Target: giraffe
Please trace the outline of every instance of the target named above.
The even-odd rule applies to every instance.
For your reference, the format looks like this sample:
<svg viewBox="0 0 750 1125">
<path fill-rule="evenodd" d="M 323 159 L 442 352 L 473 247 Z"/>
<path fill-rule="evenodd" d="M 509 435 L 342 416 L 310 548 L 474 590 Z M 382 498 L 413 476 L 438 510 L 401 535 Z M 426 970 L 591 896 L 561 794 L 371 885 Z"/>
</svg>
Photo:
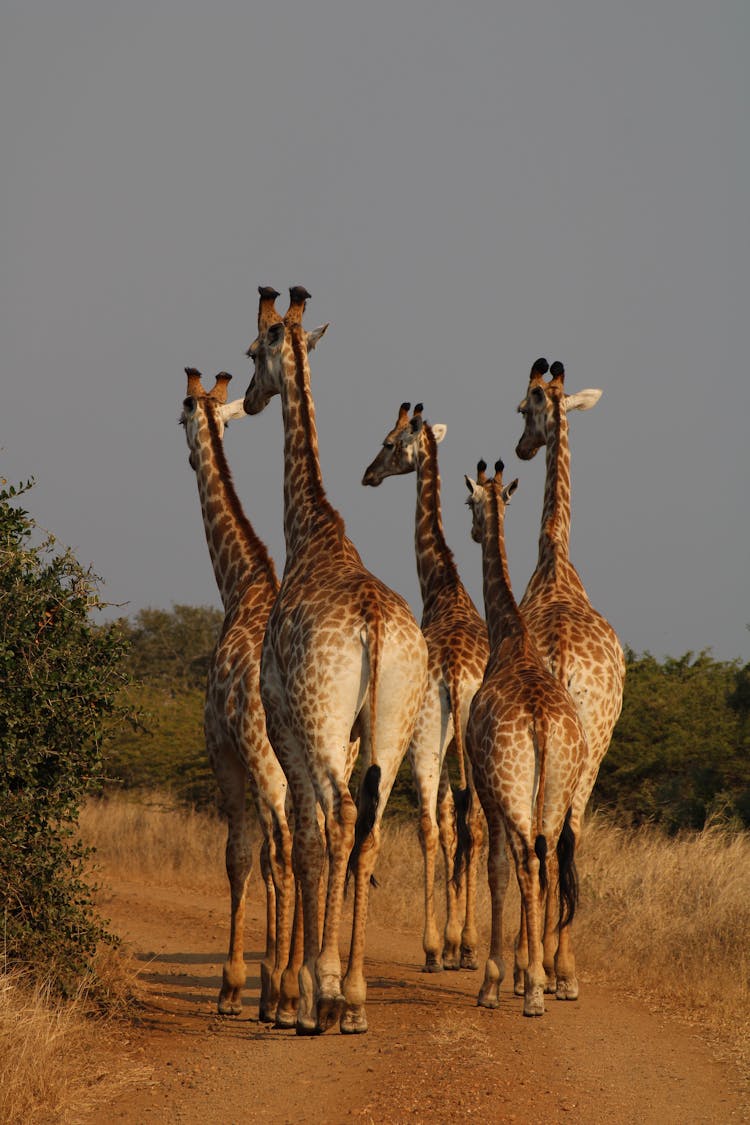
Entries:
<svg viewBox="0 0 750 1125">
<path fill-rule="evenodd" d="M 386 477 L 416 472 L 417 484 L 415 541 L 418 576 L 423 603 L 421 626 L 429 653 L 429 687 L 408 753 L 418 794 L 420 814 L 420 841 L 424 857 L 425 893 L 423 944 L 426 971 L 477 967 L 476 892 L 478 860 L 484 836 L 481 808 L 474 792 L 469 800 L 467 864 L 461 897 L 465 891 L 465 910 L 462 930 L 459 897 L 453 876 L 456 847 L 455 809 L 444 761 L 449 744 L 455 745 L 462 789 L 467 794 L 464 741 L 470 703 L 482 680 L 489 652 L 486 626 L 461 581 L 443 532 L 437 447 L 447 433 L 445 425 L 425 422 L 422 403 L 416 405 L 410 421 L 410 403 L 401 403 L 395 427 L 387 433 L 380 451 L 364 473 L 362 484 L 377 487 Z M 442 846 L 445 863 L 447 906 L 442 955 L 435 916 L 434 879 L 438 837 Z"/>
<path fill-rule="evenodd" d="M 266 1021 L 283 1018 L 290 1001 L 280 1001 L 281 976 L 289 955 L 292 895 L 291 838 L 285 810 L 287 782 L 268 740 L 259 687 L 260 652 L 266 623 L 279 586 L 273 562 L 248 521 L 237 496 L 225 456 L 222 438 L 228 420 L 245 416 L 242 398 L 227 404 L 228 373 L 218 374 L 214 388 L 206 393 L 198 370 L 187 368 L 187 391 L 180 420 L 186 431 L 190 464 L 196 475 L 206 538 L 225 614 L 222 630 L 209 665 L 204 720 L 207 751 L 227 818 L 226 866 L 231 896 L 230 940 L 217 1007 L 221 1015 L 239 1015 L 242 1006 L 241 994 L 246 978 L 243 943 L 247 882 L 252 864 L 246 797 L 248 783 L 254 798 L 264 838 L 260 859 L 267 897 L 267 944 L 261 967 L 260 1019 Z"/>
<path fill-rule="evenodd" d="M 580 838 L 584 813 L 622 705 L 625 664 L 621 646 L 611 625 L 592 607 L 578 573 L 569 558 L 570 518 L 570 453 L 568 435 L 568 411 L 591 409 L 601 397 L 601 390 L 586 390 L 566 396 L 564 388 L 564 367 L 559 361 L 552 365 L 549 382 L 544 379 L 548 369 L 547 361 L 539 358 L 532 367 L 527 393 L 518 408 L 526 423 L 516 449 L 518 458 L 529 460 L 546 444 L 546 479 L 537 565 L 519 605 L 534 643 L 551 671 L 570 692 L 586 731 L 589 754 L 572 802 L 571 827 L 577 842 Z M 578 985 L 574 974 L 566 981 L 567 999 L 577 999 Z M 548 958 L 548 990 L 561 993 Z"/>
<path fill-rule="evenodd" d="M 407 750 L 427 685 L 427 646 L 406 601 L 369 572 L 345 532 L 343 520 L 327 499 L 322 478 L 308 355 L 328 325 L 307 334 L 301 320 L 309 293 L 299 285 L 290 290 L 290 306 L 284 318 L 275 310 L 276 290 L 261 287 L 257 337 L 248 351 L 256 366 L 243 403 L 248 414 L 258 414 L 277 393 L 281 398 L 284 438 L 284 526 L 287 556 L 280 591 L 269 618 L 262 654 L 261 687 L 270 738 L 290 783 L 295 811 L 293 857 L 295 873 L 303 885 L 304 960 L 299 972 L 298 1034 L 316 1034 L 338 1023 L 342 1033 L 367 1032 L 366 985 L 363 969 L 369 885 L 379 850 L 381 817 L 399 766 Z M 346 872 L 354 875 L 353 923 L 347 972 L 342 982 L 339 937 Z M 316 905 L 324 849 L 315 813 L 316 798 L 322 808 L 328 852 L 328 877 L 321 939 Z M 350 741 L 359 735 L 362 767 L 358 806 L 349 792 L 347 758 Z"/>
<path fill-rule="evenodd" d="M 543 944 L 545 901 L 547 917 L 560 897 L 556 920 L 560 941 L 554 955 L 555 972 L 562 989 L 573 970 L 567 960 L 569 947 L 563 938 L 576 910 L 577 892 L 574 858 L 575 841 L 570 828 L 570 805 L 587 756 L 586 734 L 570 696 L 541 660 L 511 590 L 504 539 L 505 509 L 518 484 L 517 480 L 503 486 L 503 461 L 496 462 L 494 478 L 486 478 L 486 463 L 479 461 L 477 480 L 466 477 L 472 516 L 472 538 L 482 544 L 483 590 L 489 635 L 490 655 L 484 679 L 471 705 L 466 740 L 477 790 L 487 819 L 489 835 L 488 878 L 491 896 L 491 940 L 478 1005 L 497 1008 L 504 969 L 502 958 L 502 911 L 508 876 L 506 837 L 513 855 L 521 897 L 526 936 L 525 946 L 516 945 L 515 973 L 524 975 L 524 1016 L 542 1016 L 546 981 Z M 553 880 L 550 861 L 553 852 L 557 861 Z"/>
</svg>

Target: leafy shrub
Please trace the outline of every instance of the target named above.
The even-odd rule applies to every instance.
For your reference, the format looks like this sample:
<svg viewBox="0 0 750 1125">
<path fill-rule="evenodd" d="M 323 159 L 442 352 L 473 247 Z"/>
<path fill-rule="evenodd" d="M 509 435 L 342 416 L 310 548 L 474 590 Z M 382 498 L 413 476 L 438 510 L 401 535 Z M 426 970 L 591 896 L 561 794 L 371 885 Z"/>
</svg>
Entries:
<svg viewBox="0 0 750 1125">
<path fill-rule="evenodd" d="M 672 833 L 683 828 L 701 829 L 716 817 L 750 828 L 750 666 L 741 667 L 738 662 L 717 662 L 706 652 L 658 661 L 648 653 L 639 656 L 629 650 L 623 710 L 609 751 L 602 764 L 594 794 L 595 803 L 613 809 L 627 824 L 655 823 Z"/>
<path fill-rule="evenodd" d="M 105 934 L 93 911 L 92 894 L 83 877 L 88 850 L 75 838 L 80 802 L 99 785 L 102 762 L 102 740 L 109 725 L 123 717 L 115 697 L 125 681 L 122 666 L 125 643 L 120 626 L 96 627 L 91 612 L 102 607 L 97 591 L 99 578 L 81 567 L 70 550 L 59 549 L 52 535 L 35 544 L 35 523 L 16 501 L 34 482 L 0 489 L 0 726 L 0 867 L 4 905 L 5 964 L 24 965 L 39 977 L 52 975 L 60 988 L 67 989 L 90 964 L 97 942 Z"/>
</svg>

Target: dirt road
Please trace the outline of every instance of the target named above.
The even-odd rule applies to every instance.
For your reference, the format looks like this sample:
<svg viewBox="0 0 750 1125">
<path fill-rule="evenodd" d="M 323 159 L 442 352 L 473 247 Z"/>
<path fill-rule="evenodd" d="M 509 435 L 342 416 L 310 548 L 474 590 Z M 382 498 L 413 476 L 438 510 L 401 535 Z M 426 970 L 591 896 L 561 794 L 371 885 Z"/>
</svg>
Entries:
<svg viewBox="0 0 750 1125">
<path fill-rule="evenodd" d="M 750 1121 L 749 1091 L 731 1062 L 719 1060 L 697 1032 L 667 1019 L 638 1002 L 583 981 L 578 1003 L 550 1002 L 542 1019 L 523 1019 L 519 1001 L 506 988 L 500 1008 L 493 1012 L 475 1006 L 479 974 L 466 972 L 426 975 L 420 972 L 421 954 L 417 920 L 414 933 L 388 932 L 371 924 L 368 949 L 368 1035 L 348 1038 L 334 1032 L 310 1040 L 257 1022 L 258 960 L 262 934 L 259 915 L 249 914 L 249 977 L 245 1012 L 238 1019 L 219 1019 L 214 1013 L 226 938 L 226 898 L 173 891 L 131 883 L 114 883 L 101 906 L 142 962 L 147 1001 L 141 1024 L 129 1033 L 126 1047 L 147 1069 L 151 1078 L 112 1103 L 106 1120 L 133 1125 L 213 1125 L 271 1121 L 281 1123 L 442 1123 L 467 1121 L 541 1123 L 653 1123 L 677 1125 Z"/>
</svg>

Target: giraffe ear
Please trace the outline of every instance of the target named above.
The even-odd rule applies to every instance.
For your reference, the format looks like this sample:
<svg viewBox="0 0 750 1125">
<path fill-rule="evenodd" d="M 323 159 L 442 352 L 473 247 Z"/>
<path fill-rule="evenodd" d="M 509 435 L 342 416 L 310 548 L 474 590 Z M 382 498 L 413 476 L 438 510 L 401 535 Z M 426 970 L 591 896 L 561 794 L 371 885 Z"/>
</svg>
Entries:
<svg viewBox="0 0 750 1125">
<path fill-rule="evenodd" d="M 317 344 L 329 327 L 328 322 L 306 333 L 306 336 L 308 352 L 314 350 Z"/>
<path fill-rule="evenodd" d="M 285 336 L 285 326 L 283 322 L 279 321 L 270 325 L 267 335 L 270 346 L 274 348 L 282 344 Z"/>
<path fill-rule="evenodd" d="M 512 496 L 515 492 L 518 486 L 518 478 L 516 478 L 507 485 L 502 488 L 502 497 L 505 504 L 508 505 Z"/>
<path fill-rule="evenodd" d="M 438 423 L 431 426 L 431 427 L 435 440 L 437 444 L 441 443 L 445 436 L 447 431 L 447 425 Z"/>
<path fill-rule="evenodd" d="M 603 392 L 601 389 L 587 389 L 565 396 L 565 403 L 566 411 L 577 410 L 587 410 L 592 408 L 599 400 Z"/>
<path fill-rule="evenodd" d="M 465 481 L 467 488 L 469 492 L 472 496 L 476 490 L 476 482 L 469 476 L 465 474 Z"/>
</svg>

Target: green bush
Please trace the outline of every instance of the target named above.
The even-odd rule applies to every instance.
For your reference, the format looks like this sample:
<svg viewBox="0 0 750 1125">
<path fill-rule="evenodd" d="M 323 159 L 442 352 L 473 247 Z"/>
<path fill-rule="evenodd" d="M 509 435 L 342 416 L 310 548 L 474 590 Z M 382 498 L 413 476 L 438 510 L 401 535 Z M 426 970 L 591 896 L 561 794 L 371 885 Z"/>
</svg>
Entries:
<svg viewBox="0 0 750 1125">
<path fill-rule="evenodd" d="M 702 829 L 709 820 L 719 818 L 750 828 L 750 665 L 715 660 L 706 652 L 658 661 L 649 652 L 639 656 L 629 650 L 623 708 L 608 754 L 602 764 L 594 794 L 594 802 L 615 812 L 625 823 L 637 825 L 647 822 L 659 824 L 671 833 L 684 828 Z"/>
<path fill-rule="evenodd" d="M 75 838 L 81 801 L 98 787 L 102 769 L 102 741 L 110 725 L 124 718 L 116 697 L 125 682 L 123 667 L 125 640 L 119 625 L 96 626 L 91 613 L 103 607 L 98 595 L 99 578 L 81 567 L 70 550 L 59 548 L 51 534 L 36 543 L 35 523 L 16 501 L 34 482 L 14 488 L 3 481 L 0 490 L 0 735 L 2 778 L 0 785 L 0 868 L 3 891 L 5 961 L 56 981 L 63 991 L 90 965 L 97 942 L 106 934 L 93 911 L 92 892 L 84 878 L 88 850 Z"/>
</svg>

